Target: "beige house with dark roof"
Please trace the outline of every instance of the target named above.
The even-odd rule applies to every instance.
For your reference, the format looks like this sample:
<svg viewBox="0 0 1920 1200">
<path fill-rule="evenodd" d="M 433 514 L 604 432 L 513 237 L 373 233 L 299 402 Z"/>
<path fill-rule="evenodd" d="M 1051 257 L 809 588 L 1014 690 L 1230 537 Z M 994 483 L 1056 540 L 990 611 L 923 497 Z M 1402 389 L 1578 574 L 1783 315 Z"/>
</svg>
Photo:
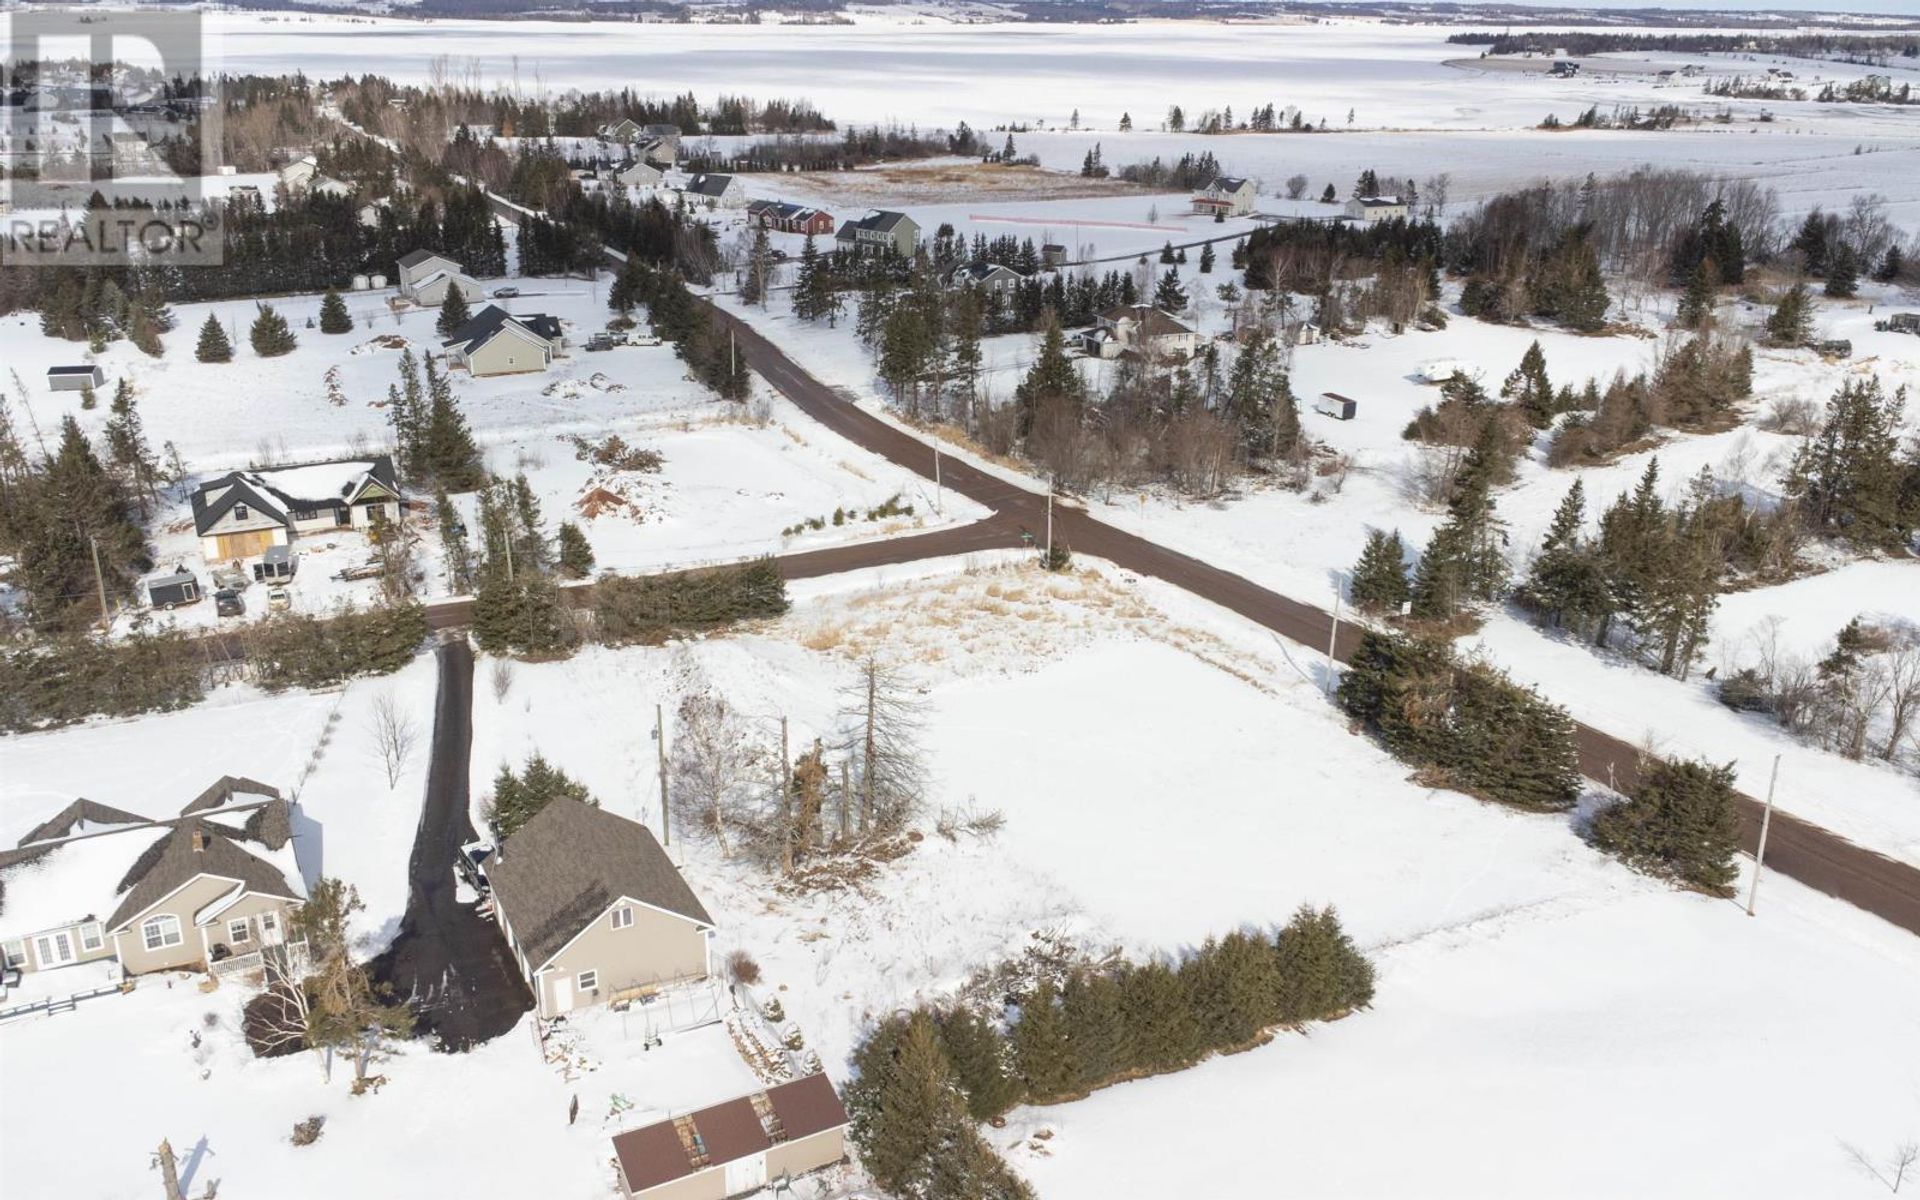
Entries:
<svg viewBox="0 0 1920 1200">
<path fill-rule="evenodd" d="M 0 853 L 0 944 L 8 967 L 25 973 L 112 958 L 129 974 L 168 969 L 201 968 L 250 956 L 287 941 L 291 918 L 306 894 L 291 846 L 291 809 L 273 788 L 244 778 L 224 777 L 172 817 L 153 819 L 89 800 L 77 800 L 25 836 L 16 848 Z"/>
<path fill-rule="evenodd" d="M 818 1073 L 618 1135 L 611 1140 L 622 1191 L 627 1200 L 718 1200 L 763 1188 L 838 1163 L 846 1157 L 847 1113 L 828 1076 Z"/>
<path fill-rule="evenodd" d="M 507 839 L 484 862 L 496 913 L 522 974 L 535 994 L 538 1015 L 549 1019 L 578 1008 L 639 995 L 659 986 L 706 978 L 711 972 L 711 918 L 646 826 L 573 799 L 555 799 Z"/>
</svg>

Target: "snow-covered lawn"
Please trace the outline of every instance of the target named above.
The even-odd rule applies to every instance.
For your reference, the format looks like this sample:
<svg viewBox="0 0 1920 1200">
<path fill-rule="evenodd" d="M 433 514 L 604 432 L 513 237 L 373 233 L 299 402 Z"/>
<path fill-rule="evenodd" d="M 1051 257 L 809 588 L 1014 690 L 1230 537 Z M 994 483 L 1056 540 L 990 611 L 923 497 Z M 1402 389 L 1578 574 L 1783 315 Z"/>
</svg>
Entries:
<svg viewBox="0 0 1920 1200">
<path fill-rule="evenodd" d="M 154 818 L 169 817 L 223 775 L 243 776 L 270 785 L 297 804 L 293 828 L 295 857 L 308 881 L 325 874 L 356 886 L 366 907 L 353 929 L 368 956 L 384 948 L 397 931 L 407 898 L 406 869 L 424 795 L 436 692 L 435 660 L 425 654 L 393 676 L 356 681 L 340 689 L 267 696 L 245 685 L 217 690 L 207 702 L 190 709 L 127 720 L 103 720 L 48 732 L 0 738 L 0 843 L 11 845 L 27 831 L 80 796 Z M 382 695 L 389 695 L 416 732 L 414 745 L 391 789 L 368 712 Z M 104 897 L 73 897 L 73 913 L 83 913 Z"/>
</svg>

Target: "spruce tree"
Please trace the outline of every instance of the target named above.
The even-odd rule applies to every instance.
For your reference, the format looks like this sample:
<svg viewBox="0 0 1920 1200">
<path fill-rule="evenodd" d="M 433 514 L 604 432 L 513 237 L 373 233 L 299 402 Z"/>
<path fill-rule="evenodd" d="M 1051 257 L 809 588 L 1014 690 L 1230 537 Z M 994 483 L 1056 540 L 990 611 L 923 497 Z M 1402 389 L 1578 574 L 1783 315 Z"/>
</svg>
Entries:
<svg viewBox="0 0 1920 1200">
<path fill-rule="evenodd" d="M 1203 246 L 1197 268 L 1200 274 L 1211 274 L 1215 265 L 1216 259 L 1212 243 L 1208 243 Z"/>
<path fill-rule="evenodd" d="M 1898 244 L 1889 244 L 1881 264 L 1874 273 L 1874 278 L 1881 283 L 1892 283 L 1898 281 L 1905 269 L 1905 265 L 1902 252 Z"/>
<path fill-rule="evenodd" d="M 1043 980 L 1021 1000 L 1019 1020 L 1012 1027 L 1011 1040 L 1014 1065 L 1028 1098 L 1037 1103 L 1053 1102 L 1070 1097 L 1081 1075 L 1068 1038 L 1067 1026 L 1058 1003 L 1057 992 L 1050 980 Z"/>
<path fill-rule="evenodd" d="M 1796 347 L 1804 345 L 1812 334 L 1813 302 L 1804 284 L 1796 282 L 1789 290 L 1780 296 L 1765 324 L 1767 340 L 1775 346 Z"/>
<path fill-rule="evenodd" d="M 201 328 L 196 346 L 196 359 L 203 363 L 226 363 L 232 360 L 233 350 L 225 331 L 214 315 L 210 313 Z"/>
<path fill-rule="evenodd" d="M 1903 388 L 1888 396 L 1877 376 L 1845 382 L 1831 399 L 1820 431 L 1798 449 L 1786 479 L 1785 494 L 1801 503 L 1808 525 L 1819 533 L 1837 535 L 1862 548 L 1897 552 L 1905 545 L 1920 518 L 1911 489 L 1911 475 L 1900 459 L 1900 442 L 1906 394 Z"/>
<path fill-rule="evenodd" d="M 854 1054 L 855 1075 L 843 1090 L 852 1136 L 863 1166 L 876 1184 L 897 1196 L 933 1199 L 939 1178 L 943 1163 L 967 1159 L 978 1140 L 962 1094 L 940 1045 L 933 1018 L 922 1009 L 904 1017 L 893 1017 L 876 1029 Z"/>
<path fill-rule="evenodd" d="M 1608 585 L 1596 555 L 1584 539 L 1585 499 L 1582 481 L 1577 477 L 1557 508 L 1527 578 L 1517 592 L 1522 603 L 1538 612 L 1550 627 L 1571 624 L 1583 629 L 1611 610 Z"/>
<path fill-rule="evenodd" d="M 258 314 L 250 330 L 250 343 L 256 354 L 264 358 L 279 357 L 291 352 L 297 346 L 297 339 L 285 319 L 270 304 L 262 303 L 258 305 Z"/>
<path fill-rule="evenodd" d="M 1643 763 L 1641 777 L 1628 800 L 1603 810 L 1593 820 L 1590 833 L 1596 845 L 1618 855 L 1634 868 L 1716 895 L 1731 895 L 1738 872 L 1735 859 L 1738 850 L 1739 822 L 1734 797 L 1732 764 L 1717 766 L 1697 761 L 1676 761 L 1654 758 Z"/>
<path fill-rule="evenodd" d="M 967 1098 L 968 1111 L 975 1120 L 985 1121 L 1001 1115 L 1023 1099 L 1020 1081 L 1009 1071 L 1009 1044 L 992 1025 L 968 1008 L 960 1007 L 942 1018 L 939 1025 L 939 1040 L 956 1080 Z"/>
<path fill-rule="evenodd" d="M 344 334 L 352 331 L 354 327 L 353 320 L 337 290 L 329 288 L 323 296 L 319 314 L 319 329 L 323 334 L 334 335 Z"/>
<path fill-rule="evenodd" d="M 1504 588 L 1506 577 L 1504 524 L 1497 517 L 1491 493 L 1494 474 L 1500 467 L 1498 416 L 1490 413 L 1480 437 L 1464 461 L 1450 502 L 1448 520 L 1432 535 L 1416 569 L 1411 594 L 1411 614 L 1422 621 L 1449 621 L 1470 602 L 1495 600 Z"/>
<path fill-rule="evenodd" d="M 1547 373 L 1544 352 L 1536 339 L 1531 344 L 1517 367 L 1504 381 L 1501 393 L 1502 399 L 1512 404 L 1522 412 L 1534 428 L 1543 429 L 1550 425 L 1557 410 L 1556 397 Z"/>
<path fill-rule="evenodd" d="M 478 447 L 452 393 L 450 379 L 436 368 L 430 355 L 425 362 L 427 397 L 425 412 L 420 415 L 419 437 L 421 449 L 414 470 L 453 491 L 473 490 L 484 482 L 485 475 Z"/>
<path fill-rule="evenodd" d="M 1177 314 L 1185 310 L 1189 302 L 1189 297 L 1181 285 L 1177 270 L 1170 267 L 1161 277 L 1154 293 L 1153 307 L 1171 314 Z"/>
<path fill-rule="evenodd" d="M 1676 313 L 1676 324 L 1685 329 L 1698 330 L 1711 319 L 1718 281 L 1714 259 L 1703 256 L 1695 266 L 1690 274 Z"/>
<path fill-rule="evenodd" d="M 580 527 L 572 521 L 563 521 L 558 528 L 558 564 L 562 574 L 571 579 L 583 579 L 592 573 L 595 563 L 595 558 L 592 548 Z"/>
<path fill-rule="evenodd" d="M 1140 1068 L 1156 1072 L 1183 1068 L 1191 1064 L 1202 1052 L 1200 1034 L 1185 987 L 1173 967 L 1158 959 L 1134 967 L 1125 975 L 1123 1003 L 1130 1023 L 1134 1026 Z"/>
<path fill-rule="evenodd" d="M 1020 384 L 1015 389 L 1019 436 L 1023 439 L 1030 435 L 1040 413 L 1063 409 L 1077 420 L 1086 400 L 1085 384 L 1074 364 L 1066 355 L 1064 332 L 1057 318 L 1049 312 L 1039 354 Z"/>
<path fill-rule="evenodd" d="M 1365 546 L 1351 576 L 1348 592 L 1351 602 L 1364 613 L 1372 615 L 1398 615 L 1411 594 L 1405 563 L 1405 549 L 1397 529 L 1389 533 L 1375 529 L 1369 532 Z"/>
<path fill-rule="evenodd" d="M 1248 458 L 1256 460 L 1292 453 L 1300 444 L 1301 434 L 1297 403 L 1276 342 L 1270 332 L 1259 328 L 1239 351 L 1227 379 L 1224 415 L 1239 432 L 1241 449 Z"/>
<path fill-rule="evenodd" d="M 1080 1073 L 1080 1085 L 1084 1090 L 1099 1087 L 1134 1069 L 1139 1056 L 1134 1030 L 1125 1011 L 1123 985 L 1110 973 L 1084 969 L 1071 975 L 1062 991 L 1062 1013 Z"/>
<path fill-rule="evenodd" d="M 104 434 L 109 460 L 121 473 L 123 479 L 138 501 L 142 519 L 148 515 L 150 503 L 154 497 L 158 463 L 145 437 L 142 423 L 136 407 L 131 382 L 123 376 L 118 382 Z"/>
<path fill-rule="evenodd" d="M 465 297 L 459 287 L 450 285 L 439 311 L 436 323 L 436 330 L 442 338 L 450 338 L 471 319 L 471 314 Z"/>
<path fill-rule="evenodd" d="M 1206 1044 L 1217 1049 L 1236 1049 L 1246 1046 L 1281 1018 L 1281 979 L 1272 946 L 1263 939 L 1239 930 L 1217 941 L 1209 940 L 1182 968 L 1188 976 L 1188 989 Z"/>
<path fill-rule="evenodd" d="M 1842 242 L 1830 254 L 1825 280 L 1824 295 L 1837 299 L 1850 299 L 1857 296 L 1859 268 L 1857 258 L 1850 244 Z"/>
<path fill-rule="evenodd" d="M 1303 905 L 1277 936 L 1274 943 L 1275 973 L 1278 979 L 1278 1019 L 1290 1023 L 1326 1018 L 1370 1005 L 1374 992 L 1374 973 L 1372 965 L 1344 931 L 1332 906 L 1317 910 Z"/>
</svg>

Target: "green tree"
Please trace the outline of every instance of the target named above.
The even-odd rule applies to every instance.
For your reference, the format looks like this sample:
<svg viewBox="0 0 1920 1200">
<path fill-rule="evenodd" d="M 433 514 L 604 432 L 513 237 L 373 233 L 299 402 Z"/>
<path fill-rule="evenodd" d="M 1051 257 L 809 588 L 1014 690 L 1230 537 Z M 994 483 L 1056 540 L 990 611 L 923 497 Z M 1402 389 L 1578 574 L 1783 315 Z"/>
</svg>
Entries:
<svg viewBox="0 0 1920 1200">
<path fill-rule="evenodd" d="M 1623 858 L 1632 867 L 1716 895 L 1730 895 L 1738 874 L 1735 859 L 1738 848 L 1739 821 L 1734 797 L 1732 764 L 1714 766 L 1705 762 L 1652 759 L 1643 763 L 1640 779 L 1628 800 L 1601 811 L 1592 821 L 1591 836 L 1596 845 Z"/>
<path fill-rule="evenodd" d="M 1082 969 L 1069 977 L 1062 991 L 1062 1010 L 1075 1060 L 1081 1072 L 1080 1085 L 1084 1090 L 1101 1086 L 1132 1070 L 1139 1058 L 1134 1031 L 1125 1008 L 1123 986 L 1111 973 Z"/>
<path fill-rule="evenodd" d="M 1043 980 L 1021 1000 L 1019 1021 L 1012 1026 L 1011 1041 L 1015 1068 L 1030 1099 L 1041 1104 L 1068 1098 L 1073 1092 L 1080 1076 L 1069 1039 L 1067 1025 L 1058 1003 L 1057 991 L 1050 980 Z"/>
<path fill-rule="evenodd" d="M 1711 320 L 1719 281 L 1714 260 L 1710 257 L 1703 257 L 1695 265 L 1688 278 L 1685 290 L 1679 302 L 1676 314 L 1676 324 L 1685 329 L 1698 330 Z"/>
<path fill-rule="evenodd" d="M 967 1100 L 968 1111 L 974 1119 L 984 1121 L 1003 1114 L 1022 1099 L 1021 1083 L 1009 1070 L 1009 1047 L 1007 1041 L 992 1024 L 967 1008 L 961 1007 L 945 1015 L 938 1024 L 940 1045 Z"/>
<path fill-rule="evenodd" d="M 394 1000 L 384 987 L 375 984 L 365 967 L 353 955 L 352 918 L 365 908 L 354 887 L 328 877 L 315 884 L 291 921 L 293 933 L 306 943 L 313 970 L 302 986 L 310 997 L 306 1017 L 306 1042 L 316 1050 L 340 1050 L 350 1054 L 354 1065 L 356 1094 L 365 1087 L 373 1054 L 388 1037 L 404 1037 L 412 1031 L 414 1017 L 406 1004 Z"/>
<path fill-rule="evenodd" d="M 124 482 L 138 500 L 142 520 L 148 516 L 150 505 L 156 495 L 159 464 L 145 437 L 130 381 L 123 376 L 118 382 L 104 434 L 109 460 L 120 473 Z"/>
<path fill-rule="evenodd" d="M 1202 1052 L 1200 1032 L 1185 987 L 1173 967 L 1158 959 L 1134 967 L 1124 977 L 1124 1005 L 1130 1023 L 1134 1026 L 1139 1059 L 1137 1065 L 1149 1071 L 1167 1071 L 1189 1066 Z"/>
<path fill-rule="evenodd" d="M 226 363 L 232 361 L 233 349 L 225 331 L 214 315 L 210 313 L 201 327 L 195 351 L 196 359 L 203 363 Z"/>
<path fill-rule="evenodd" d="M 585 786 L 572 778 L 537 752 L 531 755 L 519 773 L 504 764 L 495 778 L 493 793 L 487 809 L 487 818 L 497 841 L 508 839 L 555 799 L 569 799 L 596 806 L 597 802 Z"/>
<path fill-rule="evenodd" d="M 1249 459 L 1262 459 L 1289 454 L 1300 446 L 1301 430 L 1297 405 L 1277 344 L 1269 331 L 1259 328 L 1237 354 L 1226 383 L 1225 415 L 1238 431 L 1242 453 Z"/>
<path fill-rule="evenodd" d="M 478 446 L 453 395 L 449 378 L 437 369 L 430 355 L 425 361 L 426 398 L 424 411 L 419 411 L 417 432 L 418 450 L 413 456 L 413 471 L 454 491 L 474 490 L 484 482 L 485 474 Z"/>
<path fill-rule="evenodd" d="M 1290 1023 L 1329 1018 L 1370 1004 L 1374 994 L 1374 968 L 1344 931 L 1333 907 L 1302 906 L 1276 937 L 1274 945 L 1278 1019 Z"/>
<path fill-rule="evenodd" d="M 319 328 L 322 333 L 330 335 L 346 334 L 352 331 L 354 327 L 353 320 L 337 290 L 329 288 L 323 296 L 319 316 Z"/>
<path fill-rule="evenodd" d="M 1850 244 L 1842 242 L 1830 252 L 1825 281 L 1824 295 L 1837 299 L 1850 299 L 1857 296 L 1859 268 L 1857 257 Z"/>
<path fill-rule="evenodd" d="M 1781 295 L 1767 319 L 1765 327 L 1767 341 L 1776 346 L 1793 347 L 1804 345 L 1811 335 L 1814 304 L 1804 283 L 1796 283 Z"/>
<path fill-rule="evenodd" d="M 1799 447 L 1786 478 L 1786 495 L 1800 501 L 1808 525 L 1817 532 L 1842 537 L 1860 547 L 1896 552 L 1906 544 L 1919 518 L 1910 488 L 1911 474 L 1900 458 L 1900 440 L 1906 394 L 1904 387 L 1888 396 L 1876 375 L 1844 382 L 1829 402 L 1821 431 Z"/>
<path fill-rule="evenodd" d="M 1410 597 L 1410 588 L 1405 565 L 1405 549 L 1398 531 L 1387 532 L 1371 530 L 1349 582 L 1349 599 L 1364 613 L 1379 615 L 1397 615 Z"/>
<path fill-rule="evenodd" d="M 558 528 L 558 564 L 562 574 L 571 579 L 582 579 L 591 574 L 595 565 L 595 557 L 590 544 L 580 527 L 572 521 L 563 521 Z"/>
<path fill-rule="evenodd" d="M 450 285 L 440 308 L 436 322 L 436 331 L 443 338 L 450 338 L 470 320 L 471 315 L 466 298 L 459 287 Z"/>
<path fill-rule="evenodd" d="M 1197 268 L 1200 274 L 1212 274 L 1216 262 L 1216 258 L 1212 243 L 1209 242 L 1203 246 Z"/>
<path fill-rule="evenodd" d="M 260 303 L 255 321 L 250 328 L 250 342 L 256 354 L 263 358 L 279 357 L 291 352 L 297 346 L 297 339 L 285 319 L 270 304 Z"/>
<path fill-rule="evenodd" d="M 1490 491 L 1501 460 L 1500 435 L 1495 414 L 1489 416 L 1475 445 L 1464 461 L 1449 506 L 1449 517 L 1431 537 L 1415 571 L 1411 599 L 1411 614 L 1421 620 L 1447 621 L 1471 602 L 1495 600 L 1504 589 L 1506 577 L 1504 524 L 1498 518 Z"/>
<path fill-rule="evenodd" d="M 1040 353 L 1015 392 L 1019 435 L 1024 438 L 1030 435 L 1041 414 L 1062 409 L 1077 421 L 1086 399 L 1084 380 L 1066 354 L 1064 332 L 1056 316 L 1050 311 L 1046 318 Z"/>
<path fill-rule="evenodd" d="M 1503 383 L 1501 398 L 1519 409 L 1535 429 L 1543 429 L 1550 425 L 1558 410 L 1555 394 L 1547 372 L 1544 354 L 1539 342 L 1535 339 L 1524 354 L 1519 364 Z"/>
<path fill-rule="evenodd" d="M 1184 311 L 1188 307 L 1189 297 L 1181 285 L 1177 269 L 1170 268 L 1162 274 L 1155 291 L 1152 306 L 1168 313 L 1177 314 Z"/>
</svg>

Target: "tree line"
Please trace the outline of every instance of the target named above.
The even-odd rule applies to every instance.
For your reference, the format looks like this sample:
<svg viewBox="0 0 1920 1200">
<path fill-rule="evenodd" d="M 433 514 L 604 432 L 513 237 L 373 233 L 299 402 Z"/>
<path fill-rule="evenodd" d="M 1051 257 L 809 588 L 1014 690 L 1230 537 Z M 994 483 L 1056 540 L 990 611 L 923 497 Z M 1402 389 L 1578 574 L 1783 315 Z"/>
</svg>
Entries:
<svg viewBox="0 0 1920 1200">
<path fill-rule="evenodd" d="M 1340 1017 L 1373 1002 L 1375 968 L 1345 933 L 1333 909 L 1304 907 L 1274 935 L 1242 930 L 1208 941 L 1176 962 L 1160 957 L 1136 964 L 1119 958 L 1069 964 L 976 1005 L 924 1006 L 882 1020 L 854 1053 L 856 1075 L 844 1090 L 852 1137 L 873 1180 L 894 1195 L 921 1200 L 1031 1197 L 1031 1190 L 988 1148 L 977 1127 L 1021 1103 L 1048 1104 L 1074 1099 L 1116 1083 L 1187 1068 L 1213 1055 L 1241 1051 L 1269 1039 L 1275 1031 Z"/>
</svg>

